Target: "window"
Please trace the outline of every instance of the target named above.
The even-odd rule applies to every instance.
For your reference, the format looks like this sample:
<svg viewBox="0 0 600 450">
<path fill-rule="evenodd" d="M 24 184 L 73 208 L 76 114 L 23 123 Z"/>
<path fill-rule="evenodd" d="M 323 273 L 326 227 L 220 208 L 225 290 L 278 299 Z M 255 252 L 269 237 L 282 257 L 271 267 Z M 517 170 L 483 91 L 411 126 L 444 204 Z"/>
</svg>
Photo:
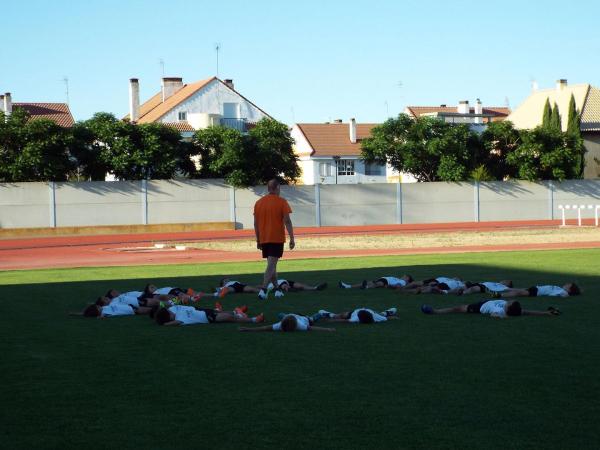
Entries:
<svg viewBox="0 0 600 450">
<path fill-rule="evenodd" d="M 319 164 L 319 175 L 322 177 L 326 177 L 333 176 L 334 174 L 334 166 L 330 163 L 322 162 L 320 163 Z"/>
<path fill-rule="evenodd" d="M 380 176 L 385 174 L 385 166 L 377 163 L 374 163 L 370 164 L 365 164 L 365 175 L 372 176 Z"/>
<path fill-rule="evenodd" d="M 338 161 L 338 175 L 353 175 L 355 174 L 354 169 L 354 160 L 346 160 L 342 159 Z"/>
<path fill-rule="evenodd" d="M 181 121 L 186 121 L 187 119 L 187 112 L 185 111 L 180 111 L 178 114 L 178 120 Z"/>
</svg>

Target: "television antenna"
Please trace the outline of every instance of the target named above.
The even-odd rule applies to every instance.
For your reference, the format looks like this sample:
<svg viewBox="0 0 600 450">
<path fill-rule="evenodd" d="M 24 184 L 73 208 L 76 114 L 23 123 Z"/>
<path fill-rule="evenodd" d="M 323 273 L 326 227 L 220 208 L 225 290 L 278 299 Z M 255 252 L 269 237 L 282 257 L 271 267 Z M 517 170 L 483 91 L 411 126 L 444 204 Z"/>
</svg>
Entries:
<svg viewBox="0 0 600 450">
<path fill-rule="evenodd" d="M 164 78 L 165 74 L 165 63 L 163 58 L 159 58 L 159 64 L 161 68 L 162 78 Z"/>
<path fill-rule="evenodd" d="M 62 81 L 65 85 L 65 88 L 66 102 L 69 107 L 69 80 L 67 76 L 64 76 L 62 80 Z"/>
<path fill-rule="evenodd" d="M 217 43 L 214 44 L 214 49 L 216 53 L 216 77 L 219 78 L 219 52 L 221 48 L 221 44 L 217 42 Z"/>
</svg>

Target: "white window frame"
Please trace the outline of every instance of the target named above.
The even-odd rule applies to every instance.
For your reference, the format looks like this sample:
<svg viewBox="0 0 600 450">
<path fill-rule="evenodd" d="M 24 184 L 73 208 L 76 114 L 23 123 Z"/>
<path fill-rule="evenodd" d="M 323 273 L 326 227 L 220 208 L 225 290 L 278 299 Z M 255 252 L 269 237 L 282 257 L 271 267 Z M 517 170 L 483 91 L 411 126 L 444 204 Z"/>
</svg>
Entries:
<svg viewBox="0 0 600 450">
<path fill-rule="evenodd" d="M 187 111 L 179 111 L 178 114 L 178 121 L 183 122 L 183 121 L 187 121 Z"/>
<path fill-rule="evenodd" d="M 355 176 L 355 161 L 352 159 L 340 159 L 337 164 L 337 172 L 338 176 Z"/>
</svg>

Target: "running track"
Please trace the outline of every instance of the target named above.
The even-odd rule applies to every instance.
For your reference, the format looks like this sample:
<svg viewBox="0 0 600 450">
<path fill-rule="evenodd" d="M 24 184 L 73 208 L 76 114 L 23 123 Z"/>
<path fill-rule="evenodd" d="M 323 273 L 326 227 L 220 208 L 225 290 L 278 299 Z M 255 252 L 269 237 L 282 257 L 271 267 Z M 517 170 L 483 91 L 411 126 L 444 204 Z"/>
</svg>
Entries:
<svg viewBox="0 0 600 450">
<path fill-rule="evenodd" d="M 193 264 L 214 262 L 257 261 L 261 260 L 259 252 L 252 253 L 189 249 L 180 252 L 172 248 L 149 250 L 155 242 L 184 242 L 237 239 L 248 239 L 253 237 L 253 230 L 227 230 L 178 233 L 164 233 L 117 235 L 73 236 L 26 238 L 0 240 L 0 270 L 110 266 L 169 264 Z M 428 224 L 388 225 L 342 227 L 296 228 L 295 236 L 310 236 L 374 234 L 436 233 L 454 231 L 504 231 L 517 228 L 534 228 L 557 227 L 560 221 L 513 221 L 509 222 L 496 222 Z M 284 259 L 297 259 L 379 255 L 396 255 L 415 254 L 557 249 L 576 248 L 600 248 L 600 242 L 579 242 L 573 243 L 521 244 L 494 246 L 473 246 L 402 249 L 362 249 L 307 251 L 300 248 L 285 252 Z"/>
</svg>

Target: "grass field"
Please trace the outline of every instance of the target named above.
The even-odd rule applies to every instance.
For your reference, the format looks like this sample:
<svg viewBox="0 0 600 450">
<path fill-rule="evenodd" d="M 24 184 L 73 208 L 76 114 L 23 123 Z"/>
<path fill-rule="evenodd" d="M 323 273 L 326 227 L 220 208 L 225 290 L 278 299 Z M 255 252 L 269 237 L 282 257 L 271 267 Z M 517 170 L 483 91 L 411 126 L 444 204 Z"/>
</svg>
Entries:
<svg viewBox="0 0 600 450">
<path fill-rule="evenodd" d="M 397 305 L 401 319 L 378 325 L 336 325 L 337 333 L 239 333 L 235 324 L 160 328 L 143 316 L 97 320 L 66 316 L 111 287 L 126 290 L 140 289 L 148 280 L 160 285 L 205 288 L 215 285 L 220 276 L 231 275 L 243 281 L 258 283 L 264 265 L 255 263 L 0 272 L 0 400 L 0 447 L 9 449 L 54 448 L 135 448 L 158 449 L 184 448 L 289 449 L 324 448 L 400 448 L 597 449 L 600 442 L 600 380 L 599 273 L 600 250 L 517 252 L 281 261 L 280 275 L 293 280 L 310 282 L 327 281 L 331 288 L 314 294 L 294 293 L 265 303 L 250 295 L 225 297 L 225 307 L 247 302 L 251 312 L 264 311 L 269 320 L 280 311 L 311 313 L 321 308 L 339 311 L 366 305 L 376 310 Z M 584 296 L 565 299 L 523 299 L 525 308 L 542 309 L 555 304 L 565 313 L 558 317 L 523 317 L 501 320 L 478 316 L 425 316 L 418 310 L 421 302 L 438 306 L 478 301 L 483 297 L 400 296 L 389 290 L 349 291 L 336 288 L 337 280 L 356 281 L 409 272 L 416 278 L 446 275 L 477 281 L 510 278 L 519 286 L 577 281 L 585 288 Z"/>
</svg>

